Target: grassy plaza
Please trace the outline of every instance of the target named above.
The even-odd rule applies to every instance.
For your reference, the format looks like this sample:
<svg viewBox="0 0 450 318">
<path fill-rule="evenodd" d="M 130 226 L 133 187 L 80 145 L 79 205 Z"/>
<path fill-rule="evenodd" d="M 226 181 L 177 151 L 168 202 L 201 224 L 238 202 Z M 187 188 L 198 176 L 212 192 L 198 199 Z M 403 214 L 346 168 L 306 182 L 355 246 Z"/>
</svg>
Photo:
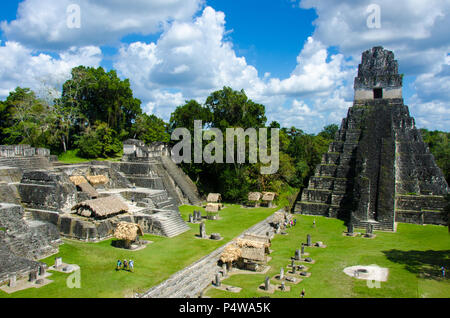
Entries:
<svg viewBox="0 0 450 318">
<path fill-rule="evenodd" d="M 298 298 L 301 290 L 305 289 L 306 297 L 323 298 L 352 297 L 413 298 L 432 297 L 445 298 L 450 295 L 450 283 L 440 278 L 440 266 L 449 267 L 450 245 L 450 237 L 446 227 L 428 225 L 424 226 L 399 223 L 397 233 L 377 232 L 374 239 L 359 237 L 347 237 L 342 235 L 346 228 L 342 220 L 319 217 L 296 215 L 297 226 L 286 229 L 287 235 L 276 235 L 272 242 L 272 249 L 269 272 L 265 274 L 237 274 L 223 280 L 224 284 L 242 288 L 241 293 L 233 293 L 211 288 L 204 295 L 209 297 L 230 298 L 273 297 Z M 111 244 L 113 239 L 97 243 L 87 243 L 65 240 L 58 254 L 42 260 L 49 265 L 53 265 L 55 257 L 61 256 L 66 264 L 78 264 L 81 268 L 81 288 L 69 288 L 66 282 L 70 274 L 55 272 L 48 278 L 55 282 L 37 289 L 33 288 L 11 294 L 0 292 L 0 297 L 32 298 L 36 297 L 77 298 L 90 298 L 131 297 L 137 292 L 141 293 L 153 286 L 157 285 L 175 273 L 230 241 L 250 227 L 266 218 L 278 209 L 274 208 L 242 208 L 236 205 L 226 205 L 225 209 L 220 212 L 221 220 L 206 221 L 207 233 L 219 232 L 224 239 L 220 241 L 200 240 L 195 237 L 200 227 L 196 224 L 190 224 L 191 230 L 175 238 L 166 238 L 148 235 L 143 238 L 152 242 L 145 249 L 133 252 L 115 248 Z M 305 240 L 307 233 L 311 235 L 313 242 L 323 241 L 327 248 L 305 248 L 315 263 L 308 266 L 311 277 L 305 278 L 298 285 L 292 285 L 289 292 L 276 291 L 272 296 L 261 292 L 256 289 L 264 280 L 265 276 L 273 277 L 290 263 L 290 258 Z M 380 288 L 369 288 L 366 281 L 353 278 L 344 274 L 343 269 L 348 266 L 373 264 L 390 269 L 388 281 L 380 283 Z M 134 272 L 116 271 L 115 266 L 117 259 L 133 259 L 135 263 Z M 202 208 L 183 205 L 180 209 L 184 220 L 194 210 L 203 210 Z M 316 219 L 316 227 L 312 226 Z"/>
</svg>

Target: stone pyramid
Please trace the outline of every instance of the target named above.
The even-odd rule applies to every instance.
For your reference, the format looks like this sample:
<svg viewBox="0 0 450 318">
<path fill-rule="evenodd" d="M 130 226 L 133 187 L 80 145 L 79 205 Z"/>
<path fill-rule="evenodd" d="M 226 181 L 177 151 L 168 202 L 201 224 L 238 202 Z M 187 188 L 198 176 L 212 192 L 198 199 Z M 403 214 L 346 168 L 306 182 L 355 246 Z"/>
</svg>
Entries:
<svg viewBox="0 0 450 318">
<path fill-rule="evenodd" d="M 402 75 L 398 74 L 398 64 L 392 52 L 379 47 L 375 47 L 363 53 L 355 83 L 355 95 L 354 102 L 329 148 L 306 188 L 302 193 L 294 208 L 295 213 L 333 217 L 343 219 L 357 227 L 366 227 L 368 223 L 373 224 L 375 229 L 395 231 L 395 222 L 403 222 L 421 224 L 439 224 L 446 225 L 444 210 L 446 203 L 444 195 L 448 193 L 448 185 L 441 170 L 437 166 L 415 123 L 402 99 Z"/>
</svg>

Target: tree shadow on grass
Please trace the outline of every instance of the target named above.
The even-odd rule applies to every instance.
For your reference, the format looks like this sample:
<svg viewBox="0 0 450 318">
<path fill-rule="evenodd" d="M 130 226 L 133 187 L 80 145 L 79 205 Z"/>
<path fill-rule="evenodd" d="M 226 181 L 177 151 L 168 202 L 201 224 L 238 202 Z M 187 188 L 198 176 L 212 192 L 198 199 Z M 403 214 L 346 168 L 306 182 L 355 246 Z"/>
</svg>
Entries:
<svg viewBox="0 0 450 318">
<path fill-rule="evenodd" d="M 434 250 L 422 251 L 417 251 L 413 250 L 409 251 L 404 251 L 393 249 L 392 250 L 384 251 L 383 252 L 390 261 L 405 265 L 405 269 L 418 275 L 419 277 L 427 279 L 442 280 L 442 274 L 441 267 L 444 266 L 446 271 L 446 277 L 448 277 L 448 271 L 450 268 L 450 250 L 432 251 Z"/>
</svg>

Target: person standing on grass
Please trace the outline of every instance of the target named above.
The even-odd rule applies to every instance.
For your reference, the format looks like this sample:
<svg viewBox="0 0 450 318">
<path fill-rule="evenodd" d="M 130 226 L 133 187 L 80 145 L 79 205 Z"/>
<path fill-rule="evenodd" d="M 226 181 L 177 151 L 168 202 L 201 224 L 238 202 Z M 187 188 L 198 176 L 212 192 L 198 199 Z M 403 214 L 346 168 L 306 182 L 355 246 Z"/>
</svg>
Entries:
<svg viewBox="0 0 450 318">
<path fill-rule="evenodd" d="M 123 261 L 123 268 L 124 270 L 128 270 L 128 263 L 126 259 Z"/>
<path fill-rule="evenodd" d="M 445 268 L 443 265 L 441 268 L 442 273 L 442 277 L 445 278 Z"/>
<path fill-rule="evenodd" d="M 121 260 L 118 260 L 117 262 L 116 271 L 120 270 L 120 269 L 122 265 L 122 264 Z"/>
<path fill-rule="evenodd" d="M 316 226 L 316 220 L 314 218 L 313 225 L 314 229 Z"/>
<path fill-rule="evenodd" d="M 133 260 L 130 259 L 128 264 L 129 264 L 130 273 L 131 271 L 132 273 L 134 268 L 134 264 Z"/>
<path fill-rule="evenodd" d="M 301 294 L 300 293 L 301 298 L 304 298 L 305 296 L 305 289 L 302 289 Z"/>
</svg>

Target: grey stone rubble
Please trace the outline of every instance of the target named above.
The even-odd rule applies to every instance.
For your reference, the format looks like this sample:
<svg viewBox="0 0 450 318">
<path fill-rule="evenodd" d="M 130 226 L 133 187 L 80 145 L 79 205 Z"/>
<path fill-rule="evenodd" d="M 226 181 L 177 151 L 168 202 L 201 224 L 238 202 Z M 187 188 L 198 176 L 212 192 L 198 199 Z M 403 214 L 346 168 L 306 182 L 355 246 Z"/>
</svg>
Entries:
<svg viewBox="0 0 450 318">
<path fill-rule="evenodd" d="M 225 247 L 232 243 L 230 242 L 223 246 L 196 262 L 176 273 L 160 284 L 151 288 L 145 293 L 137 297 L 146 298 L 195 298 L 207 287 L 214 281 L 216 272 L 221 272 L 222 268 L 218 266 L 218 261 Z M 273 215 L 257 224 L 240 235 L 239 237 L 243 237 L 245 233 L 263 236 L 267 231 L 274 233 L 273 229 L 270 224 L 272 221 Z"/>
<path fill-rule="evenodd" d="M 343 219 L 359 228 L 365 228 L 367 223 L 373 223 L 375 230 L 395 231 L 395 222 L 446 225 L 444 209 L 446 205 L 445 197 L 449 188 L 442 172 L 436 164 L 415 123 L 402 99 L 402 75 L 398 74 L 398 64 L 392 52 L 377 46 L 363 53 L 362 59 L 355 82 L 355 100 L 327 152 L 323 157 L 308 185 L 300 195 L 294 209 L 295 213 L 333 217 Z"/>
</svg>

